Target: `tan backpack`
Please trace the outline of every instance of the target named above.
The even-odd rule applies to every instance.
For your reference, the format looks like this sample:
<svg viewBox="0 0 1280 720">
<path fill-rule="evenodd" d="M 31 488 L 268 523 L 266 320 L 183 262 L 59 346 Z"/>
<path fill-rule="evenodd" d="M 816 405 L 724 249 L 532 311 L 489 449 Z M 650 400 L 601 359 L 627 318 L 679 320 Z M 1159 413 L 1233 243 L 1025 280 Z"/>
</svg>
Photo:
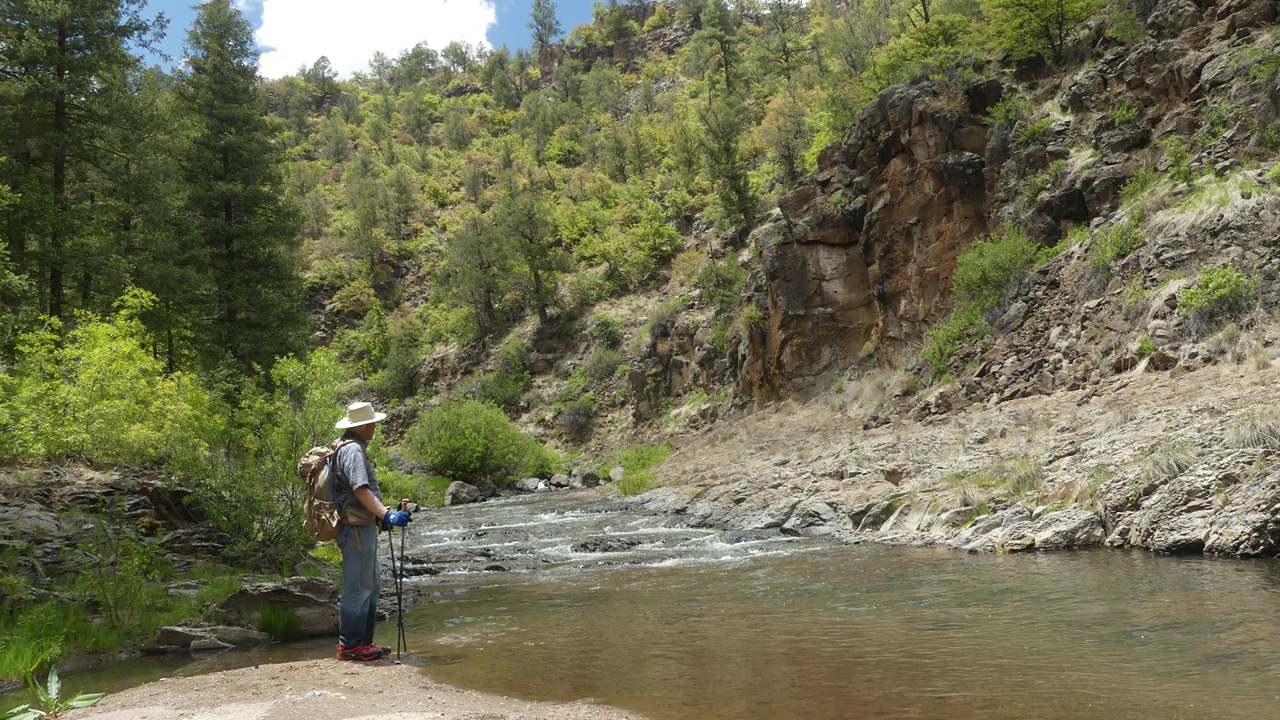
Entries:
<svg viewBox="0 0 1280 720">
<path fill-rule="evenodd" d="M 297 473 L 307 484 L 304 506 L 304 522 L 314 541 L 323 542 L 333 540 L 340 532 L 348 507 L 338 508 L 335 502 L 334 483 L 335 472 L 331 461 L 340 448 L 355 441 L 351 440 L 340 440 L 327 447 L 314 447 L 297 463 Z M 350 506 L 352 498 L 348 497 L 344 505 Z M 369 524 L 357 522 L 349 524 Z M 365 514 L 372 516 L 366 509 Z"/>
</svg>

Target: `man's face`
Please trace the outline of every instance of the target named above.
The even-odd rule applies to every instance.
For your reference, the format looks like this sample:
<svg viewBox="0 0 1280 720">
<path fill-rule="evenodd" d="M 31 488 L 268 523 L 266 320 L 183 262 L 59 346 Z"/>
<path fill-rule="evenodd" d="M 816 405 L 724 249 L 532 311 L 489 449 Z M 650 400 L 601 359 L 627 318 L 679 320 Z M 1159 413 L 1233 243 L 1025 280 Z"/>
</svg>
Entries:
<svg viewBox="0 0 1280 720">
<path fill-rule="evenodd" d="M 369 423 L 369 424 L 358 426 L 352 429 L 355 433 L 367 441 L 372 440 L 376 432 L 377 423 Z"/>
</svg>

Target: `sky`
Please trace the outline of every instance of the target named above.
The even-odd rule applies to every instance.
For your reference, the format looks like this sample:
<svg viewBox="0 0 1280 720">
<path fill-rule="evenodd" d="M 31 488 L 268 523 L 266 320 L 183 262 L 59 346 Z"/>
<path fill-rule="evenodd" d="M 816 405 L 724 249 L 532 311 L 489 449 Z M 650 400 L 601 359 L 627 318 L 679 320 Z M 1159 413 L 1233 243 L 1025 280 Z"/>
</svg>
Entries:
<svg viewBox="0 0 1280 720">
<path fill-rule="evenodd" d="M 356 71 L 367 71 L 369 59 L 379 50 L 393 59 L 402 51 L 424 41 L 438 51 L 454 39 L 495 49 L 505 44 L 511 50 L 531 47 L 530 31 L 527 27 L 532 0 L 233 0 L 253 25 L 261 53 L 260 72 L 269 79 L 295 73 L 303 64 L 309 66 L 323 54 L 344 79 Z M 148 0 L 146 15 L 163 12 L 170 24 L 159 49 L 176 62 L 181 58 L 186 33 L 196 15 L 197 0 Z M 566 34 L 574 25 L 591 20 L 591 0 L 558 0 L 557 16 Z M 171 65 L 158 57 L 147 57 L 148 64 Z"/>
</svg>

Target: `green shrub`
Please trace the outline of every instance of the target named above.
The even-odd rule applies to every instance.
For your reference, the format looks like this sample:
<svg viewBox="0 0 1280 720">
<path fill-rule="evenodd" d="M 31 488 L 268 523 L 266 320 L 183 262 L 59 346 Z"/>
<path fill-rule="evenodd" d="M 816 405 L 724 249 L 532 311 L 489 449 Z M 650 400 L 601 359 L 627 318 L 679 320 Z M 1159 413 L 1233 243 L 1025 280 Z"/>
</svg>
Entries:
<svg viewBox="0 0 1280 720">
<path fill-rule="evenodd" d="M 1099 233 L 1091 252 L 1093 267 L 1100 269 L 1105 269 L 1113 262 L 1129 255 L 1141 247 L 1145 240 L 1145 235 L 1139 228 L 1136 222 L 1131 221 L 1127 223 L 1115 225 Z"/>
<path fill-rule="evenodd" d="M 744 308 L 742 320 L 744 328 L 751 329 L 764 322 L 765 318 L 764 314 L 755 303 L 750 303 Z"/>
<path fill-rule="evenodd" d="M 1156 349 L 1153 341 L 1149 338 L 1144 337 L 1139 342 L 1135 353 L 1138 359 L 1143 359 L 1153 354 Z"/>
<path fill-rule="evenodd" d="M 1136 119 L 1141 113 L 1143 109 L 1142 103 L 1134 97 L 1126 97 L 1118 100 L 1112 104 L 1107 113 L 1117 127 L 1124 125 Z"/>
<path fill-rule="evenodd" d="M 1222 265 L 1204 271 L 1194 285 L 1182 291 L 1178 297 L 1178 311 L 1188 314 L 1196 313 L 1206 315 L 1240 308 L 1246 304 L 1255 296 L 1257 288 L 1257 278 L 1245 276 L 1241 271 L 1230 265 Z"/>
<path fill-rule="evenodd" d="M 501 486 L 522 477 L 547 475 L 560 461 L 554 453 L 523 432 L 500 410 L 492 405 L 465 400 L 447 402 L 426 412 L 406 434 L 404 447 L 411 458 L 427 463 L 435 473 L 452 481 L 459 480 L 471 483 L 487 479 Z"/>
<path fill-rule="evenodd" d="M 733 312 L 739 302 L 741 290 L 748 275 L 747 271 L 734 259 L 730 258 L 719 262 L 705 264 L 699 274 L 698 284 L 703 294 L 703 298 L 707 305 L 716 309 L 716 313 L 725 314 Z"/>
<path fill-rule="evenodd" d="M 368 280 L 361 278 L 350 283 L 337 291 L 332 298 L 333 309 L 338 312 L 361 318 L 380 305 L 372 286 Z"/>
<path fill-rule="evenodd" d="M 989 117 L 992 124 L 998 127 L 1011 128 L 1026 117 L 1030 109 L 1030 104 L 1023 96 L 1016 94 L 1007 94 L 991 109 Z"/>
<path fill-rule="evenodd" d="M 621 321 L 605 313 L 599 313 L 592 318 L 591 336 L 605 347 L 614 350 L 620 347 L 624 338 L 625 328 Z"/>
<path fill-rule="evenodd" d="M 1165 157 L 1170 163 L 1169 170 L 1170 176 L 1181 183 L 1188 183 L 1195 179 L 1189 166 L 1190 154 L 1190 148 L 1185 139 L 1179 136 L 1174 136 L 1164 140 L 1161 144 Z"/>
<path fill-rule="evenodd" d="M 958 304 L 946 321 L 928 332 L 926 336 L 931 342 L 922 352 L 921 356 L 931 367 L 935 376 L 943 374 L 951 358 L 963 343 L 979 338 L 985 334 L 985 326 L 981 323 L 982 305 L 976 301 L 968 301 Z"/>
<path fill-rule="evenodd" d="M 650 471 L 652 467 L 666 459 L 675 450 L 670 440 L 660 444 L 651 446 L 637 445 L 621 452 L 619 456 L 619 461 L 624 469 L 624 478 L 618 484 L 618 489 L 623 496 L 632 496 L 646 491 L 656 484 L 656 473 Z"/>
<path fill-rule="evenodd" d="M 1147 166 L 1139 169 L 1125 182 L 1121 189 L 1121 196 L 1124 202 L 1128 203 L 1143 195 L 1157 183 L 1159 176 L 1153 167 Z"/>
<path fill-rule="evenodd" d="M 145 464 L 200 451 L 205 447 L 203 432 L 211 414 L 208 393 L 200 380 L 183 372 L 167 373 L 164 363 L 153 354 L 150 340 L 139 316 L 154 304 L 153 296 L 132 288 L 117 302 L 118 313 L 109 320 L 82 313 L 77 327 L 62 338 L 56 321 L 19 337 L 17 362 L 8 372 L 0 366 L 0 432 L 6 439 L 0 446 L 0 459 L 32 461 L 78 459 L 105 464 Z"/>
<path fill-rule="evenodd" d="M 1031 145 L 1039 143 L 1047 136 L 1053 125 L 1055 119 L 1047 116 L 1036 120 L 1022 121 L 1016 126 L 1013 137 L 1014 143 L 1020 145 Z"/>
<path fill-rule="evenodd" d="M 556 419 L 558 426 L 565 436 L 571 439 L 578 440 L 588 435 L 591 428 L 591 420 L 595 411 L 596 397 L 593 393 L 586 393 L 577 399 L 564 404 Z"/>
<path fill-rule="evenodd" d="M 605 381 L 614 375 L 622 360 L 620 352 L 603 347 L 596 349 L 584 365 L 586 376 L 596 383 Z"/>
<path fill-rule="evenodd" d="M 1041 247 L 1020 229 L 1013 228 L 1000 235 L 991 234 L 979 237 L 970 247 L 958 257 L 953 279 L 953 290 L 965 299 L 978 302 L 983 310 L 995 304 L 1004 294 L 1009 286 L 1020 279 L 1035 262 Z"/>
</svg>

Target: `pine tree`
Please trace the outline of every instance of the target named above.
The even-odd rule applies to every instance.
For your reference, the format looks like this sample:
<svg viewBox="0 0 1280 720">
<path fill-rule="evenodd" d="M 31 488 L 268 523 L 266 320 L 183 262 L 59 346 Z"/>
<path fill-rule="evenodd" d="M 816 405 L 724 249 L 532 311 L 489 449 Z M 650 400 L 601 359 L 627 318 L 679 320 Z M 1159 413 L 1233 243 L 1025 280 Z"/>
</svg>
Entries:
<svg viewBox="0 0 1280 720">
<path fill-rule="evenodd" d="M 163 16 L 147 21 L 140 12 L 145 0 L 8 0 L 0 4 L 0 155 L 8 156 L 0 181 L 10 185 L 19 197 L 0 226 L 10 258 L 20 273 L 37 279 L 41 309 L 56 318 L 69 314 L 65 288 L 74 281 L 80 284 L 82 304 L 91 298 L 96 268 L 85 263 L 90 259 L 102 259 L 104 234 L 112 231 L 98 226 L 96 202 L 101 189 L 93 184 L 111 180 L 93 172 L 107 158 L 129 153 L 129 146 L 112 147 L 112 141 L 127 137 L 119 128 L 128 122 L 131 97 L 127 81 L 140 62 L 130 51 L 130 44 L 147 46 L 163 32 Z"/>
<path fill-rule="evenodd" d="M 562 28 L 556 17 L 557 4 L 548 0 L 534 0 L 531 13 L 531 20 L 527 26 L 531 30 L 535 48 L 540 54 L 550 46 L 555 37 L 561 33 Z"/>
<path fill-rule="evenodd" d="M 257 57 L 250 26 L 228 0 L 210 0 L 200 6 L 186 45 L 188 66 L 177 87 L 178 104 L 190 127 L 191 136 L 182 161 L 190 213 L 208 256 L 205 272 L 213 289 L 207 307 L 207 328 L 203 334 L 205 362 L 215 365 L 229 357 L 245 370 L 255 363 L 267 367 L 275 358 L 298 348 L 304 320 L 300 305 L 300 286 L 292 253 L 301 236 L 299 212 L 285 199 L 280 169 L 282 161 L 280 146 L 266 116 L 266 100 L 256 68 Z"/>
</svg>

